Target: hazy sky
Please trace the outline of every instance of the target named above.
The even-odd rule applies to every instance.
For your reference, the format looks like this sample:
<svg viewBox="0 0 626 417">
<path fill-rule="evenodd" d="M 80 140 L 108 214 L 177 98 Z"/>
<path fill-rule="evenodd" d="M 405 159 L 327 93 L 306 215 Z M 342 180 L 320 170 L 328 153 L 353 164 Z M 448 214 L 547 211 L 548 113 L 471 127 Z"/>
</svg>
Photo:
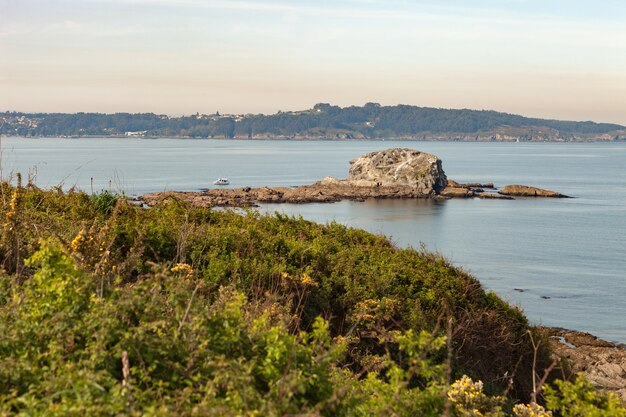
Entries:
<svg viewBox="0 0 626 417">
<path fill-rule="evenodd" d="M 457 108 L 493 109 L 532 116 L 626 123 L 626 0 L 430 0 L 422 1 L 380 0 L 291 1 L 281 0 L 0 0 L 0 110 L 28 111 L 153 112 L 171 114 L 212 113 L 262 113 L 309 108 L 320 101 L 344 106 L 369 102 Z"/>
</svg>

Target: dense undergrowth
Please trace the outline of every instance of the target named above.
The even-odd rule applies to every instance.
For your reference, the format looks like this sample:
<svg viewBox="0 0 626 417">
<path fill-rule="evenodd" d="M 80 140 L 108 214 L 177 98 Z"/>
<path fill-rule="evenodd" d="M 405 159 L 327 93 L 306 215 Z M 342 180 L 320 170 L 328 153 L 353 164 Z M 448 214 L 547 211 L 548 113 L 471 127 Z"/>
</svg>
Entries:
<svg viewBox="0 0 626 417">
<path fill-rule="evenodd" d="M 70 415 L 283 416 L 287 415 L 336 416 L 532 416 L 550 415 L 534 399 L 561 415 L 626 416 L 616 399 L 597 393 L 582 377 L 537 389 L 550 360 L 546 349 L 521 312 L 490 293 L 485 293 L 477 280 L 451 265 L 442 257 L 422 251 L 397 249 L 385 238 L 336 224 L 320 225 L 302 219 L 196 208 L 171 198 L 151 209 L 137 208 L 106 192 L 92 196 L 79 192 L 43 191 L 31 185 L 14 187 L 1 183 L 0 290 L 0 415 Z"/>
</svg>

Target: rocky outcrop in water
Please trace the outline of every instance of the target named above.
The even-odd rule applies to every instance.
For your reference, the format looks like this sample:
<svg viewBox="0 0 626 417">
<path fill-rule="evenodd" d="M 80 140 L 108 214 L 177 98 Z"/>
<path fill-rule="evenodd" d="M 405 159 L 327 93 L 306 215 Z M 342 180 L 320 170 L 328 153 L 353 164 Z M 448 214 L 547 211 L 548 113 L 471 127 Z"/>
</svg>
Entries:
<svg viewBox="0 0 626 417">
<path fill-rule="evenodd" d="M 418 194 L 431 195 L 440 193 L 447 185 L 448 181 L 443 169 L 441 160 L 434 155 L 406 148 L 393 148 L 383 151 L 369 153 L 351 161 L 348 176 L 345 182 L 356 187 L 374 187 L 385 186 L 414 188 Z"/>
<path fill-rule="evenodd" d="M 496 193 L 494 183 L 459 183 L 453 180 L 448 180 L 447 187 L 441 191 L 440 196 L 447 198 L 473 198 L 475 197 L 483 199 L 490 199 L 513 200 L 514 198 L 512 197 Z"/>
<path fill-rule="evenodd" d="M 508 196 L 529 197 L 535 197 L 558 198 L 569 198 L 569 196 L 564 195 L 554 191 L 533 187 L 522 185 L 507 185 L 497 193 Z"/>
<path fill-rule="evenodd" d="M 348 176 L 345 180 L 328 177 L 313 184 L 291 188 L 285 187 L 271 187 L 228 189 L 212 189 L 201 192 L 185 192 L 155 193 L 142 196 L 143 200 L 150 205 L 158 204 L 166 196 L 173 196 L 199 206 L 232 206 L 236 207 L 254 206 L 258 203 L 293 203 L 334 202 L 342 200 L 349 200 L 415 198 L 437 198 L 447 185 L 447 179 L 440 160 L 437 156 L 414 150 L 403 148 L 393 148 L 382 151 L 370 153 L 351 161 Z"/>
<path fill-rule="evenodd" d="M 405 199 L 430 197 L 422 194 L 414 188 L 386 186 L 374 187 L 356 187 L 340 180 L 334 184 L 322 181 L 309 185 L 292 188 L 282 187 L 274 187 L 226 189 L 214 189 L 201 192 L 162 192 L 143 195 L 141 199 L 150 206 L 160 203 L 170 197 L 174 197 L 200 207 L 211 207 L 215 206 L 228 207 L 253 207 L 260 203 L 291 203 L 295 204 L 310 203 L 329 203 L 344 200 L 363 201 L 369 199 Z"/>
<path fill-rule="evenodd" d="M 202 207 L 222 206 L 239 207 L 255 206 L 259 203 L 295 203 L 334 202 L 342 200 L 351 200 L 362 201 L 368 199 L 435 198 L 440 199 L 457 198 L 514 199 L 509 195 L 519 195 L 530 196 L 531 190 L 521 195 L 520 189 L 535 190 L 545 193 L 554 193 L 544 190 L 522 186 L 507 186 L 500 193 L 496 193 L 493 183 L 471 183 L 463 184 L 448 179 L 442 168 L 442 162 L 437 156 L 415 150 L 404 148 L 393 148 L 382 151 L 369 153 L 351 161 L 347 179 L 340 179 L 329 177 L 310 185 L 295 187 L 268 187 L 231 189 L 227 188 L 211 189 L 200 192 L 181 192 L 155 193 L 144 195 L 139 203 L 145 202 L 149 205 L 159 204 L 164 198 L 172 196 Z M 564 197 L 558 193 L 544 197 Z M 533 191 L 533 197 L 538 192 Z"/>
</svg>

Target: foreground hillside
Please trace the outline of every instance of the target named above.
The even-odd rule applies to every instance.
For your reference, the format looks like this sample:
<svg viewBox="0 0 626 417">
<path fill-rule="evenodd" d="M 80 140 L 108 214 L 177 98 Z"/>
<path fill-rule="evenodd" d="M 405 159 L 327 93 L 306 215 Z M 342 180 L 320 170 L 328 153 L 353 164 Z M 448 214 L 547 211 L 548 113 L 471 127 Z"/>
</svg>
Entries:
<svg viewBox="0 0 626 417">
<path fill-rule="evenodd" d="M 550 415 L 535 403 L 525 406 L 514 402 L 539 400 L 560 415 L 626 415 L 616 399 L 598 394 L 582 377 L 537 388 L 550 361 L 541 338 L 531 329 L 523 315 L 491 293 L 485 293 L 477 280 L 437 256 L 422 251 L 397 249 L 385 238 L 335 224 L 324 226 L 299 219 L 196 208 L 173 199 L 151 209 L 136 208 L 108 193 L 91 196 L 79 192 L 43 191 L 33 186 L 14 187 L 1 183 L 0 288 L 0 415 L 236 415 L 385 416 L 389 415 L 542 416 Z"/>
<path fill-rule="evenodd" d="M 7 112 L 0 115 L 0 134 L 24 136 L 125 136 L 219 138 L 260 138 L 313 139 L 388 139 L 494 141 L 539 141 L 626 140 L 626 127 L 617 124 L 552 120 L 525 117 L 501 112 L 479 110 L 430 108 L 405 105 L 383 106 L 376 103 L 369 103 L 363 106 L 338 107 L 327 104 L 317 104 L 311 110 L 282 112 L 271 115 L 222 115 L 218 114 L 174 117 L 149 113 L 141 114 L 118 113 L 114 114 L 81 113 L 73 114 L 34 114 Z"/>
</svg>

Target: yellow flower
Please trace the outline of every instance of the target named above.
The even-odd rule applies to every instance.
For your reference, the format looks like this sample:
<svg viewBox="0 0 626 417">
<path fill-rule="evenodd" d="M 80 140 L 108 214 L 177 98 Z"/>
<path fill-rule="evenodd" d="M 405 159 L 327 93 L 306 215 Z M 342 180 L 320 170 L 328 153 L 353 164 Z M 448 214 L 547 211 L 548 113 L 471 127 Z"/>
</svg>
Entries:
<svg viewBox="0 0 626 417">
<path fill-rule="evenodd" d="M 86 230 L 82 229 L 76 236 L 72 241 L 70 245 L 72 251 L 77 251 L 80 247 L 82 243 L 85 239 L 84 235 Z"/>
<path fill-rule="evenodd" d="M 354 316 L 356 320 L 361 321 L 370 321 L 375 319 L 380 307 L 379 301 L 371 299 L 367 299 L 360 302 L 355 305 L 355 310 Z"/>
<path fill-rule="evenodd" d="M 179 273 L 184 274 L 185 278 L 189 278 L 193 275 L 194 271 L 194 270 L 189 264 L 183 263 L 178 263 L 169 270 L 174 273 Z"/>
<path fill-rule="evenodd" d="M 10 209 L 13 211 L 15 210 L 18 204 L 19 197 L 19 193 L 17 188 L 16 188 L 13 193 L 9 205 L 10 205 Z"/>
<path fill-rule="evenodd" d="M 515 416 L 520 417 L 552 417 L 552 412 L 544 409 L 541 405 L 534 403 L 526 405 L 527 404 L 519 404 L 515 405 L 513 409 Z"/>
<path fill-rule="evenodd" d="M 318 286 L 317 282 L 312 279 L 309 275 L 305 273 L 302 276 L 300 279 L 300 283 L 305 286 L 312 286 L 316 287 Z"/>
<path fill-rule="evenodd" d="M 483 393 L 483 385 L 482 381 L 475 382 L 470 378 L 465 375 L 461 378 L 453 383 L 448 392 L 448 398 L 454 403 L 458 405 L 463 409 L 472 410 L 473 415 L 478 415 L 480 411 L 475 408 L 476 406 L 482 403 L 486 397 Z"/>
<path fill-rule="evenodd" d="M 98 297 L 95 293 L 92 293 L 90 296 L 90 301 L 97 304 L 102 302 L 102 298 Z"/>
<path fill-rule="evenodd" d="M 7 221 L 12 222 L 13 222 L 16 216 L 16 209 L 18 205 L 19 199 L 19 193 L 17 188 L 16 188 L 13 193 L 11 199 L 9 203 L 10 210 L 5 214 Z"/>
</svg>

